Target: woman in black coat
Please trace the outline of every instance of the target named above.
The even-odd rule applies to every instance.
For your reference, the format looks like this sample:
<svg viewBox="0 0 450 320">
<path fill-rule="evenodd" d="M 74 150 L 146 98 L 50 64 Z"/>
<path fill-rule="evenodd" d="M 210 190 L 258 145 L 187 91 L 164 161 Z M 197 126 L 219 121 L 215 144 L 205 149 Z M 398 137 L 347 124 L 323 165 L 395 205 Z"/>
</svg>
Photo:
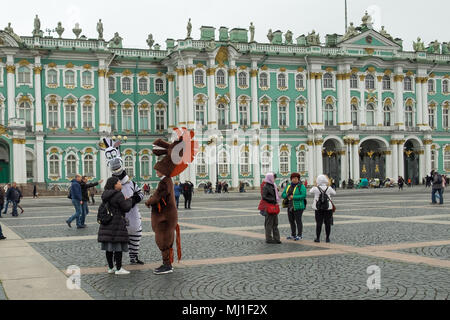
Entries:
<svg viewBox="0 0 450 320">
<path fill-rule="evenodd" d="M 110 211 L 113 215 L 112 221 L 106 225 L 100 224 L 98 235 L 98 240 L 101 244 L 101 250 L 106 250 L 106 256 L 109 268 L 108 273 L 123 274 L 129 274 L 130 272 L 122 268 L 122 252 L 128 252 L 128 240 L 127 222 L 124 214 L 132 209 L 133 203 L 132 197 L 129 199 L 125 198 L 121 191 L 122 187 L 120 180 L 116 177 L 110 177 L 105 184 L 105 190 L 102 195 L 102 201 L 108 205 Z M 116 268 L 114 268 L 113 257 L 116 264 Z"/>
</svg>

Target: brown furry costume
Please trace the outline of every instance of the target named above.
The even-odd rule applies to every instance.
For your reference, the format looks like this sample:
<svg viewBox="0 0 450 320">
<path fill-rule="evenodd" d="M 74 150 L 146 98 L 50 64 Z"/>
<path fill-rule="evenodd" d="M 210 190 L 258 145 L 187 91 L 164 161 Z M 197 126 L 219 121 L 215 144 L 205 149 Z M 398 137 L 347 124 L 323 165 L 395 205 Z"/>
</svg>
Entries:
<svg viewBox="0 0 450 320">
<path fill-rule="evenodd" d="M 178 260 L 181 260 L 181 245 L 177 211 L 174 193 L 174 185 L 171 177 L 177 176 L 187 168 L 188 163 L 192 162 L 198 149 L 198 143 L 192 140 L 194 133 L 183 128 L 185 131 L 175 128 L 179 138 L 171 144 L 160 139 L 154 141 L 153 145 L 160 148 L 153 148 L 153 154 L 157 156 L 166 155 L 163 159 L 159 161 L 155 164 L 154 169 L 160 172 L 164 175 L 153 195 L 146 201 L 146 206 L 152 208 L 151 213 L 151 218 L 152 228 L 155 233 L 155 240 L 158 247 L 161 251 L 164 265 L 171 265 L 173 261 L 173 252 L 174 232 L 177 231 L 177 252 Z M 175 147 L 181 143 L 184 144 L 180 152 L 178 147 L 176 150 L 183 159 L 181 163 L 175 164 L 172 159 L 172 153 Z M 183 151 L 189 148 L 189 154 L 183 154 Z"/>
</svg>

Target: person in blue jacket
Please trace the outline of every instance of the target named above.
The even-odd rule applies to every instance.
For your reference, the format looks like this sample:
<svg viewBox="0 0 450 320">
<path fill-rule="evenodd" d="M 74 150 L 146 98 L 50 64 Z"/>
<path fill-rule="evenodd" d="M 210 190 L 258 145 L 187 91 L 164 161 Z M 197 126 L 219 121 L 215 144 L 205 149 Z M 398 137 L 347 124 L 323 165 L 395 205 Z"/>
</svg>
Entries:
<svg viewBox="0 0 450 320">
<path fill-rule="evenodd" d="M 176 201 L 176 205 L 178 209 L 179 203 L 179 199 L 182 192 L 182 189 L 178 182 L 175 182 L 174 189 L 175 197 Z"/>
<path fill-rule="evenodd" d="M 86 227 L 80 224 L 80 220 L 79 218 L 82 213 L 82 206 L 83 204 L 81 187 L 80 182 L 81 184 L 81 176 L 77 174 L 73 180 L 71 182 L 70 193 L 69 198 L 71 198 L 72 202 L 73 205 L 75 209 L 75 212 L 66 222 L 70 228 L 71 226 L 71 221 L 76 220 L 77 225 L 77 229 L 85 228 Z"/>
</svg>

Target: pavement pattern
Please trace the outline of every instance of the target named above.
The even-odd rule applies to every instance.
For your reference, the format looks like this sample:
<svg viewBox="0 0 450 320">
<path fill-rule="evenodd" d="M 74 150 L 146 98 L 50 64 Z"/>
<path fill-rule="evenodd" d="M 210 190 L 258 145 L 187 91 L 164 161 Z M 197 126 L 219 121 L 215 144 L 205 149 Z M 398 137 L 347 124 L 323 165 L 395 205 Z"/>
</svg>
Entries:
<svg viewBox="0 0 450 320">
<path fill-rule="evenodd" d="M 124 254 L 124 267 L 132 273 L 125 276 L 108 275 L 105 256 L 97 241 L 98 226 L 96 219 L 98 204 L 90 206 L 86 229 L 68 228 L 64 221 L 74 212 L 67 198 L 23 199 L 25 212 L 18 217 L 2 215 L 0 221 L 8 238 L 9 233 L 28 246 L 32 254 L 44 259 L 67 279 L 66 269 L 72 265 L 79 266 L 81 274 L 81 291 L 84 295 L 77 295 L 65 292 L 68 299 L 148 299 L 156 300 L 203 299 L 221 300 L 300 299 L 374 299 L 424 299 L 441 300 L 450 298 L 450 211 L 448 205 L 430 205 L 430 190 L 417 187 L 401 192 L 395 189 L 383 190 L 337 190 L 338 194 L 334 199 L 337 210 L 334 216 L 330 243 L 326 243 L 323 229 L 321 243 L 314 243 L 315 231 L 314 211 L 310 208 L 313 199 L 308 198 L 308 208 L 303 214 L 304 239 L 299 241 L 286 240 L 290 229 L 285 209 L 279 214 L 279 226 L 283 244 L 265 244 L 264 219 L 256 210 L 259 200 L 258 193 L 206 195 L 195 193 L 191 210 L 179 209 L 183 257 L 180 263 L 174 263 L 174 274 L 155 276 L 152 271 L 161 264 L 161 257 L 154 240 L 149 211 L 143 204 L 139 205 L 143 219 L 143 234 L 140 257 L 147 264 L 140 266 L 128 265 L 128 255 Z M 371 289 L 367 286 L 369 265 L 380 267 L 380 289 Z M 11 288 L 11 297 L 0 270 L 0 279 L 7 297 L 11 299 L 17 298 Z M 0 253 L 13 248 L 4 248 L 9 240 L 0 241 Z M 0 257 L 0 263 L 8 263 L 8 257 Z M 55 290 L 54 299 L 58 299 L 59 291 Z"/>
</svg>

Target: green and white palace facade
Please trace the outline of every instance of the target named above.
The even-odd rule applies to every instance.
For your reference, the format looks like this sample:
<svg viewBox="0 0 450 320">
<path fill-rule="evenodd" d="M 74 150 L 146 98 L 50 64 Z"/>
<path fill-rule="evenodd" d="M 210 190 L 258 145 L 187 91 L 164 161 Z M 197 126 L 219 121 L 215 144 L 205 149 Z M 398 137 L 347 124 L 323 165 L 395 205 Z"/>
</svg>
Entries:
<svg viewBox="0 0 450 320">
<path fill-rule="evenodd" d="M 291 172 L 299 172 L 310 184 L 318 174 L 325 173 L 339 181 L 363 178 L 396 178 L 400 175 L 419 183 L 433 169 L 443 173 L 450 172 L 449 110 L 450 106 L 450 44 L 434 41 L 428 47 L 418 40 L 413 51 L 404 51 L 401 39 L 391 37 L 384 29 L 375 31 L 366 14 L 360 27 L 350 26 L 345 35 L 327 35 L 321 39 L 315 32 L 292 39 L 292 32 L 270 31 L 267 44 L 253 41 L 255 30 L 202 27 L 199 41 L 189 37 L 179 40 L 167 39 L 165 51 L 149 40 L 149 49 L 123 48 L 119 34 L 109 41 L 76 36 L 72 38 L 46 36 L 35 30 L 32 36 L 17 36 L 9 25 L 0 34 L 0 183 L 15 181 L 20 184 L 45 184 L 47 188 L 65 190 L 77 172 L 95 179 L 106 179 L 109 174 L 103 154 L 97 146 L 104 136 L 128 136 L 121 149 L 125 167 L 135 181 L 155 186 L 159 180 L 153 169 L 152 142 L 159 137 L 169 139 L 175 126 L 195 129 L 200 148 L 196 160 L 178 179 L 192 181 L 197 187 L 206 182 L 227 181 L 232 188 L 243 182 L 257 187 L 268 170 L 276 172 L 279 180 L 287 180 Z"/>
</svg>

